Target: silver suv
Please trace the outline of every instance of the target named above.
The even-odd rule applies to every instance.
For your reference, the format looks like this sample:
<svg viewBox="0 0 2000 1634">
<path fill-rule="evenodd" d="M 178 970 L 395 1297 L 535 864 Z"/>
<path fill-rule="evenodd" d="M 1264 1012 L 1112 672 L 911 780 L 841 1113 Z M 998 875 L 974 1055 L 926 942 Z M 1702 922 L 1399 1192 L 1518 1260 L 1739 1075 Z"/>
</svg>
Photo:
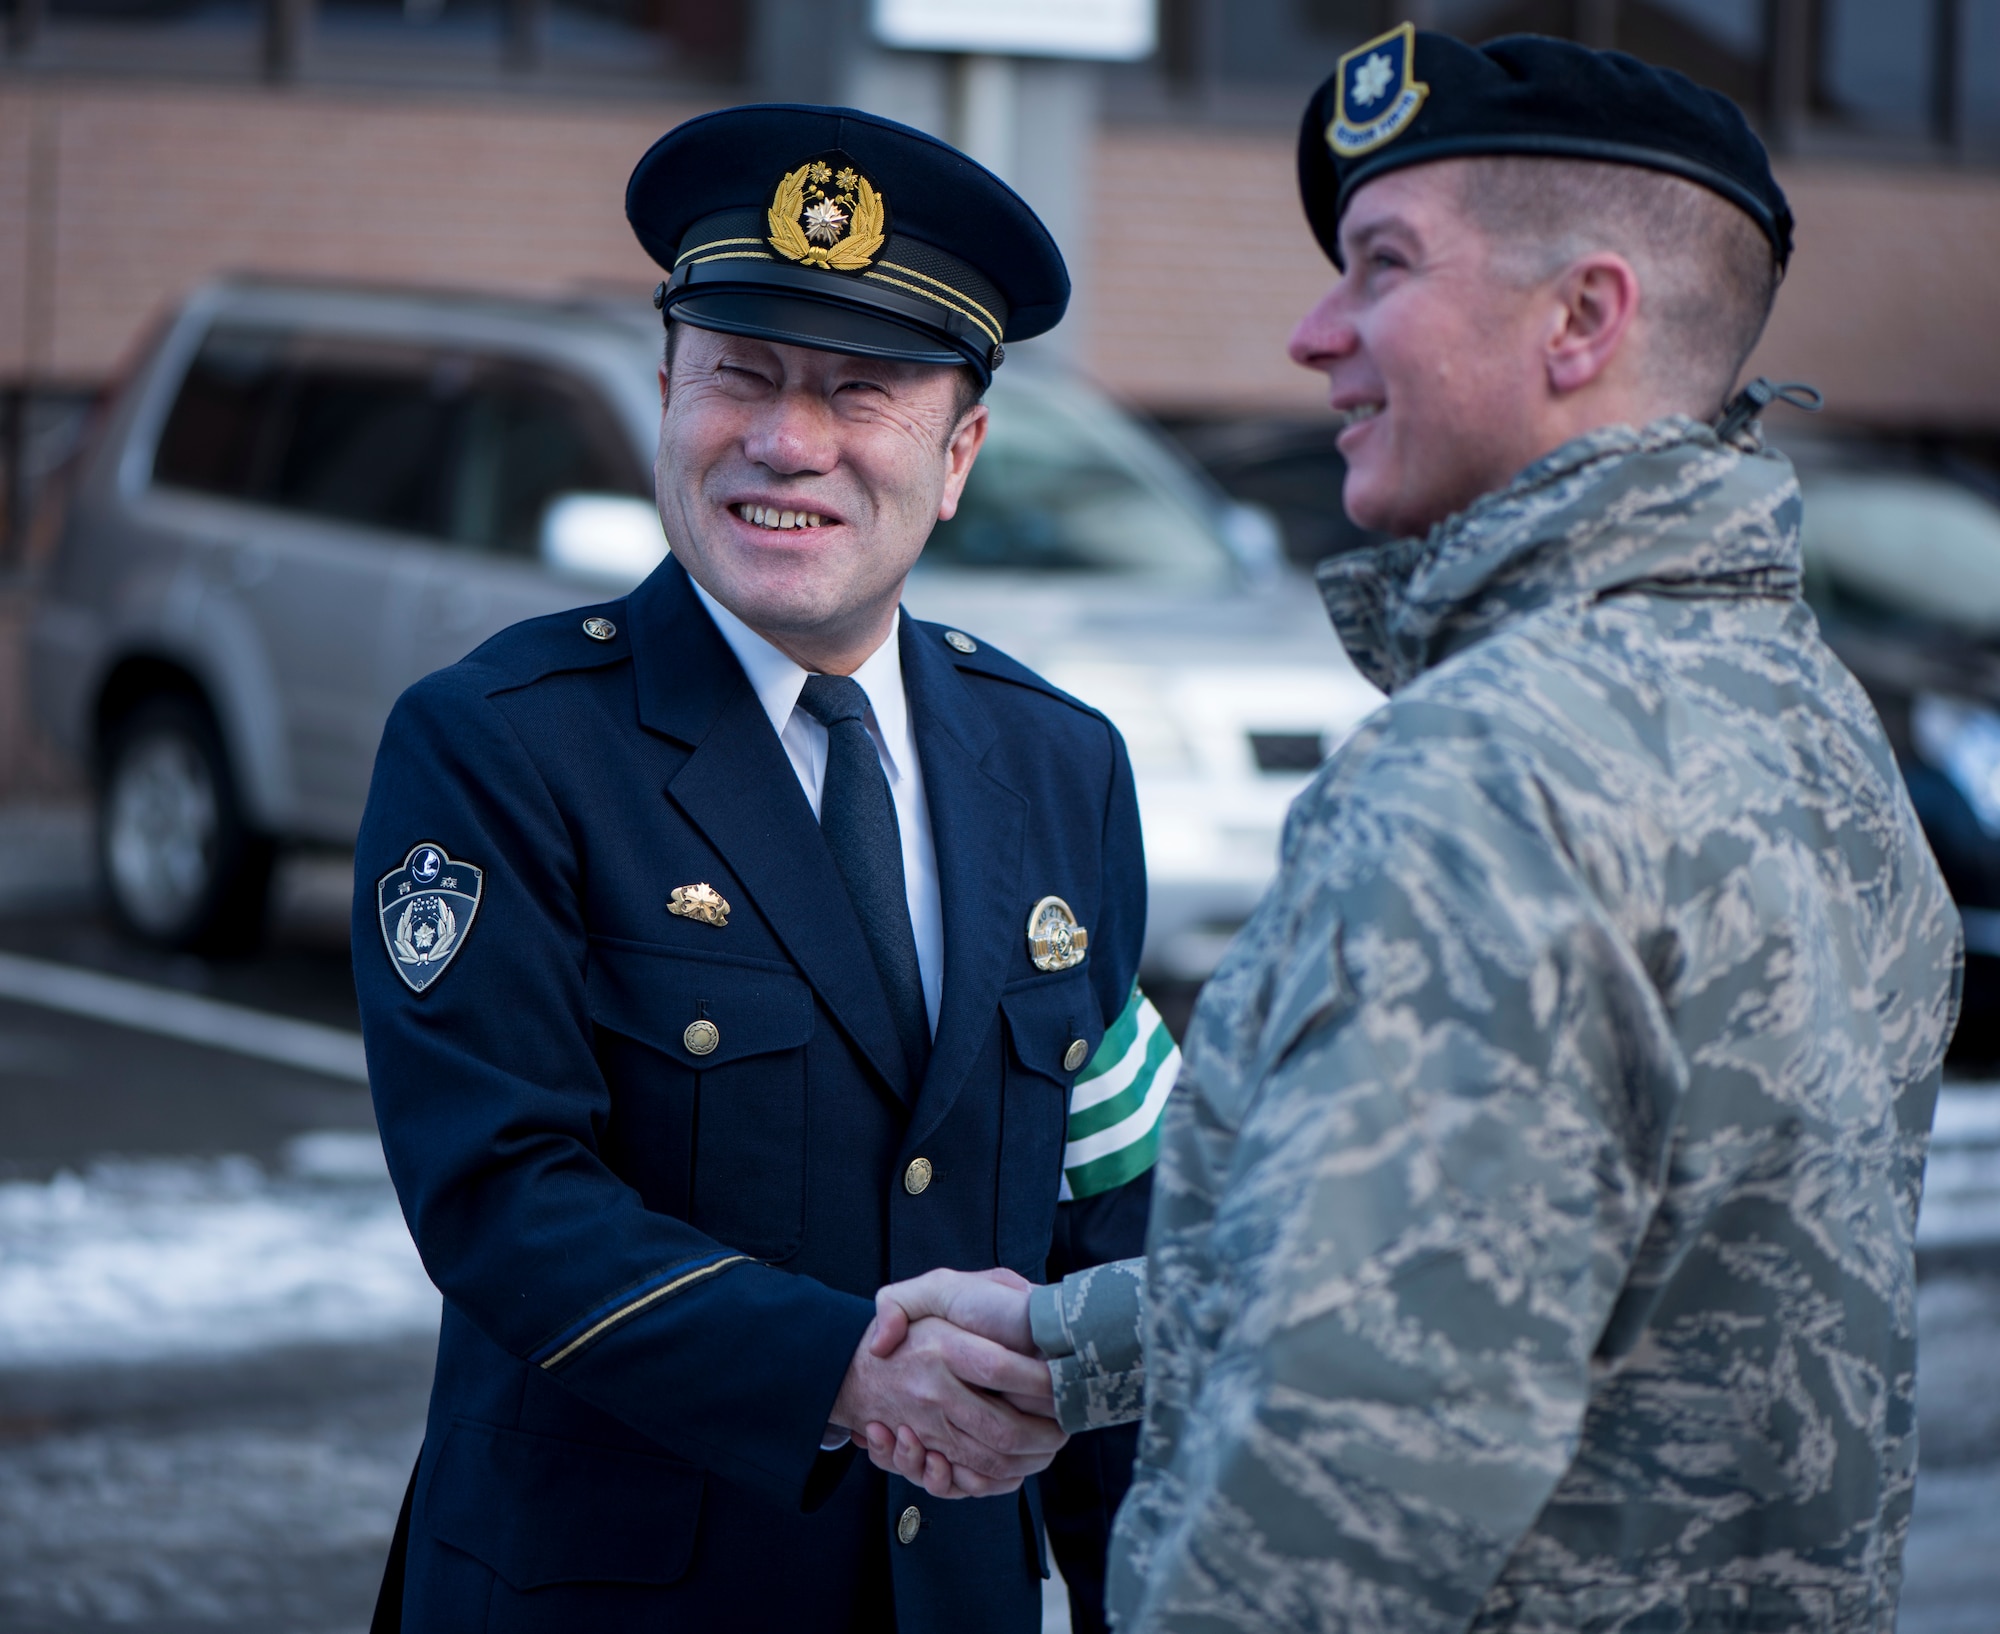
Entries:
<svg viewBox="0 0 2000 1634">
<path fill-rule="evenodd" d="M 400 690 L 514 621 L 623 592 L 667 551 L 650 500 L 659 322 L 648 309 L 228 281 L 201 289 L 165 329 L 73 470 L 28 649 L 32 708 L 45 733 L 95 770 L 105 896 L 128 929 L 169 946 L 219 947 L 255 939 L 274 853 L 282 846 L 352 844 L 384 719 Z M 906 598 L 916 614 L 962 624 L 1107 711 L 1134 755 L 1153 886 L 1148 962 L 1172 975 L 1200 977 L 1270 876 L 1283 808 L 1324 755 L 1378 700 L 1341 654 L 1309 586 L 1281 564 L 1269 518 L 1229 502 L 1157 437 L 1070 375 L 1020 359 L 994 380 L 991 435 L 956 518 L 936 531 Z"/>
</svg>

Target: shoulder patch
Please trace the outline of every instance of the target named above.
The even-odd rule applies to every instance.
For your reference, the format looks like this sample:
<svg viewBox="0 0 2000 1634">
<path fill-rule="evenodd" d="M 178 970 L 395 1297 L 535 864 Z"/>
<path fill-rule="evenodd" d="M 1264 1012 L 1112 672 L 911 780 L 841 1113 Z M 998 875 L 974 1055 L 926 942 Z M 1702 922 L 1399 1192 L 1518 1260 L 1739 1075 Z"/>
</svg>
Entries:
<svg viewBox="0 0 2000 1634">
<path fill-rule="evenodd" d="M 452 858 L 434 842 L 421 842 L 411 849 L 403 865 L 378 881 L 378 920 L 392 968 L 411 992 L 421 994 L 442 975 L 464 945 L 477 914 L 483 886 L 483 870 Z"/>
</svg>

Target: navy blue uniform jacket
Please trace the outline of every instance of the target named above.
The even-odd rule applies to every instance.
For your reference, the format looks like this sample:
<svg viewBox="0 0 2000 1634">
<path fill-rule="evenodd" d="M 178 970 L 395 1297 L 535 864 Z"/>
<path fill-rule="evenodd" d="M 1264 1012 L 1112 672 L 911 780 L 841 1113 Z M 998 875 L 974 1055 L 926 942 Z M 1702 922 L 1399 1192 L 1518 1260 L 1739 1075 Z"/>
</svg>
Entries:
<svg viewBox="0 0 2000 1634">
<path fill-rule="evenodd" d="M 767 715 L 678 565 L 670 560 L 626 600 L 520 624 L 403 695 L 385 732 L 358 846 L 355 963 L 371 1082 L 389 1165 L 425 1266 L 445 1296 L 436 1379 L 411 1514 L 403 1626 L 413 1630 L 1010 1630 L 1037 1630 L 1045 1532 L 1036 1482 L 1010 1497 L 944 1502 L 819 1441 L 879 1285 L 937 1267 L 1010 1267 L 1034 1281 L 1142 1249 L 1148 1180 L 1057 1208 L 1074 1040 L 1094 1049 L 1132 991 L 1144 924 L 1144 862 L 1125 749 L 1110 723 L 989 647 L 959 654 L 936 626 L 903 619 L 900 652 L 939 858 L 945 945 L 941 1016 L 927 1076 L 908 1082 L 886 998 L 814 817 Z M 395 974 L 375 889 L 422 841 L 483 872 L 478 904 L 444 969 L 418 994 Z M 1092 1601 L 1108 1526 L 1129 1475 L 1131 1441 L 1078 1437 L 1041 1487 L 1064 1575 Z M 1031 907 L 1052 893 L 1089 929 L 1087 959 L 1066 972 L 1036 971 L 1025 934 Z M 668 913 L 670 892 L 703 881 L 728 900 L 726 927 Z M 683 1035 L 700 1018 L 718 1031 L 712 1053 L 691 1054 Z M 935 1177 L 914 1195 L 901 1180 L 920 1155 Z M 582 631 L 590 613 L 616 623 L 609 642 Z M 897 1542 L 897 1519 L 915 1505 L 916 1537 Z"/>
</svg>

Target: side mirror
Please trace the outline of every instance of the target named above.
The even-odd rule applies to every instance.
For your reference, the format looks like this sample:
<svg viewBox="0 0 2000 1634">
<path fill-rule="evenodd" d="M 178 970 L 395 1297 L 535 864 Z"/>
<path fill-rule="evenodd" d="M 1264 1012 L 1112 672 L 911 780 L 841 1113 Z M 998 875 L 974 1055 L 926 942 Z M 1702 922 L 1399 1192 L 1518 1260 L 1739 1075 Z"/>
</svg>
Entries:
<svg viewBox="0 0 2000 1634">
<path fill-rule="evenodd" d="M 542 515 L 538 553 L 543 565 L 558 576 L 605 588 L 629 590 L 645 579 L 669 552 L 656 509 L 650 502 L 627 495 L 595 493 L 566 493 L 553 498 Z"/>
<path fill-rule="evenodd" d="M 1247 583 L 1259 585 L 1267 584 L 1277 578 L 1285 560 L 1283 535 L 1275 516 L 1263 506 L 1233 501 L 1223 507 L 1219 520 L 1223 542 Z"/>
</svg>

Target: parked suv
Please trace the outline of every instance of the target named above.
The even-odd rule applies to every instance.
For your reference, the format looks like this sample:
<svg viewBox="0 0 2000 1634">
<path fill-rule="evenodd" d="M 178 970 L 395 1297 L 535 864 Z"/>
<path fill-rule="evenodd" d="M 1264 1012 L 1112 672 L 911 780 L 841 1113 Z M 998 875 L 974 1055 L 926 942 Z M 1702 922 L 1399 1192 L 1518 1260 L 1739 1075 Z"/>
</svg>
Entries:
<svg viewBox="0 0 2000 1634">
<path fill-rule="evenodd" d="M 254 939 L 276 850 L 352 844 L 384 719 L 400 690 L 517 620 L 622 593 L 667 551 L 650 498 L 661 330 L 650 308 L 228 281 L 201 289 L 166 327 L 73 469 L 28 646 L 32 708 L 43 731 L 95 771 L 105 896 L 126 928 L 163 945 L 212 947 Z M 956 518 L 938 528 L 906 596 L 917 615 L 954 622 L 1039 668 L 1113 717 L 1131 744 L 1154 884 L 1148 958 L 1156 969 L 1200 977 L 1270 877 L 1283 809 L 1321 759 L 1379 699 L 1348 665 L 1308 585 L 1283 563 L 1269 517 L 1232 502 L 1163 441 L 1067 373 L 1020 358 L 994 380 L 991 434 Z"/>
</svg>

